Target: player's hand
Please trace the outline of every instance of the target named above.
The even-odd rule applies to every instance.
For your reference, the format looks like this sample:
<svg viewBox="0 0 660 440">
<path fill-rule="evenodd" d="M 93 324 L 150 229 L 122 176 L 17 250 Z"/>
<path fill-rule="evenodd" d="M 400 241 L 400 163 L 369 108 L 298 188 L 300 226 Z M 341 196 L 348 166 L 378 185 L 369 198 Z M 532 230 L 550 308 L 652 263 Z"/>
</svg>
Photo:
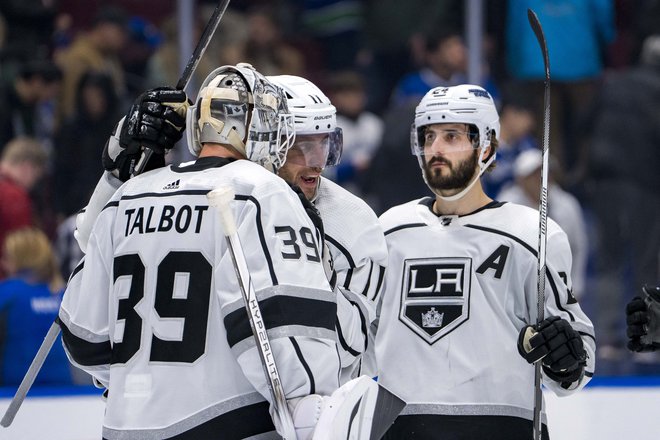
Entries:
<svg viewBox="0 0 660 440">
<path fill-rule="evenodd" d="M 569 322 L 556 316 L 544 320 L 537 325 L 530 325 L 523 328 L 520 332 L 518 340 L 518 350 L 522 357 L 531 364 L 541 360 L 545 373 L 552 379 L 559 382 L 569 384 L 581 378 L 586 362 L 586 354 L 580 334 L 570 326 Z"/>
<path fill-rule="evenodd" d="M 654 351 L 660 349 L 660 335 L 656 335 L 658 325 L 656 321 L 660 320 L 660 286 L 652 288 L 644 285 L 643 290 L 644 298 L 638 296 L 632 299 L 626 306 L 626 319 L 627 327 L 626 332 L 629 339 L 627 345 L 628 349 L 635 352 L 645 352 Z M 655 309 L 657 316 L 652 316 Z M 653 334 L 649 334 L 650 329 Z"/>
<path fill-rule="evenodd" d="M 106 144 L 102 159 L 104 168 L 112 173 L 123 182 L 139 173 L 164 166 L 165 162 L 164 156 L 181 138 L 185 129 L 186 113 L 190 103 L 184 91 L 168 87 L 163 87 L 150 90 L 145 92 L 137 98 L 124 119 L 120 121 Z M 146 165 L 140 170 L 135 169 L 145 149 L 149 149 L 152 153 Z"/>
</svg>

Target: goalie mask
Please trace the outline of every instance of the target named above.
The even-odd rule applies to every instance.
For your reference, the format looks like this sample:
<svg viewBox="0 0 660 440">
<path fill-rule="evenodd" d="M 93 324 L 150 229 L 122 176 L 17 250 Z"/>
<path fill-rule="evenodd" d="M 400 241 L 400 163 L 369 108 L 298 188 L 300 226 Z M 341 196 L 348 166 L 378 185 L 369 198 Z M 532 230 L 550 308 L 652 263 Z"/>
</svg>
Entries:
<svg viewBox="0 0 660 440">
<path fill-rule="evenodd" d="M 341 157 L 343 145 L 342 129 L 336 125 L 336 109 L 322 91 L 311 82 L 301 77 L 288 75 L 266 77 L 272 82 L 282 88 L 285 92 L 289 109 L 294 116 L 296 136 L 295 148 L 302 154 L 297 156 L 304 158 L 304 163 L 299 164 L 311 167 L 321 168 L 337 165 Z"/>
<path fill-rule="evenodd" d="M 188 145 L 191 152 L 196 156 L 200 153 L 203 143 L 210 142 L 231 146 L 249 160 L 259 164 L 276 173 L 286 159 L 286 153 L 293 144 L 295 137 L 293 118 L 288 109 L 286 98 L 281 89 L 273 84 L 248 64 L 242 63 L 235 66 L 223 66 L 213 71 L 202 84 L 195 105 L 188 109 Z"/>
<path fill-rule="evenodd" d="M 478 160 L 479 174 L 460 192 L 452 196 L 438 196 L 445 200 L 457 200 L 465 195 L 495 159 L 496 155 L 494 151 L 486 159 L 486 152 L 491 143 L 491 139 L 499 137 L 500 127 L 498 114 L 491 95 L 480 86 L 466 84 L 452 87 L 437 87 L 427 92 L 416 108 L 414 121 L 411 130 L 411 146 L 412 152 L 417 158 L 420 166 L 423 171 L 425 162 L 424 147 L 426 131 L 425 126 L 437 124 L 466 124 L 468 128 L 468 136 L 474 149 L 481 149 Z M 427 177 L 422 172 L 425 182 Z"/>
</svg>

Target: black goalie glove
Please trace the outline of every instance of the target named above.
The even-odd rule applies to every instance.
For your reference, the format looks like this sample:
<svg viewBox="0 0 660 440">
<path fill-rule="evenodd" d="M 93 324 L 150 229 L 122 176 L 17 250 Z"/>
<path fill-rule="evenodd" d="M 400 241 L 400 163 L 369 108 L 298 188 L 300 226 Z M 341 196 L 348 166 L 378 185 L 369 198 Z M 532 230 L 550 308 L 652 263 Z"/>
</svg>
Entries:
<svg viewBox="0 0 660 440">
<path fill-rule="evenodd" d="M 537 325 L 526 326 L 520 332 L 518 340 L 518 350 L 521 356 L 531 364 L 541 360 L 544 372 L 553 380 L 561 383 L 562 387 L 567 388 L 572 383 L 581 378 L 586 364 L 586 354 L 580 334 L 570 326 L 569 322 L 564 319 L 555 316 L 546 319 Z"/>
<path fill-rule="evenodd" d="M 627 327 L 626 332 L 629 339 L 627 345 L 628 349 L 634 352 L 646 352 L 660 350 L 660 286 L 653 287 L 643 286 L 643 297 L 634 297 L 626 306 L 626 319 Z"/>
<path fill-rule="evenodd" d="M 187 107 L 191 104 L 184 91 L 168 87 L 162 87 L 146 91 L 137 98 L 125 118 L 120 121 L 105 146 L 102 159 L 103 165 L 106 170 L 111 172 L 123 182 L 139 173 L 160 167 L 165 166 L 165 155 L 182 137 L 185 127 Z M 145 165 L 138 169 L 137 166 L 146 148 L 153 152 Z"/>
</svg>

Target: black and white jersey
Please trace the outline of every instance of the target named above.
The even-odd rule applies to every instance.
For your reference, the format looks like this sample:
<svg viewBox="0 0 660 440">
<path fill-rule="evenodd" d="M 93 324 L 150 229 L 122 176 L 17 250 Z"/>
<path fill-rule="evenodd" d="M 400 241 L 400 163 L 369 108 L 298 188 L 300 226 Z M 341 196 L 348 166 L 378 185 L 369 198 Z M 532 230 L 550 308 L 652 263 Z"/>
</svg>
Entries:
<svg viewBox="0 0 660 440">
<path fill-rule="evenodd" d="M 380 217 L 388 246 L 389 262 L 382 293 L 382 303 L 376 346 L 380 382 L 408 403 L 402 414 L 414 423 L 430 423 L 434 416 L 492 416 L 511 418 L 528 424 L 530 437 L 534 403 L 534 369 L 517 352 L 517 338 L 522 327 L 537 322 L 537 266 L 538 212 L 518 204 L 494 202 L 471 214 L 438 216 L 431 211 L 433 198 L 425 198 L 394 207 Z M 588 357 L 585 378 L 566 389 L 545 376 L 543 384 L 559 395 L 566 395 L 583 387 L 594 373 L 595 345 L 593 326 L 571 293 L 571 253 L 566 235 L 554 221 L 548 220 L 545 317 L 558 316 L 567 320 L 582 336 Z"/>
<path fill-rule="evenodd" d="M 337 331 L 343 370 L 342 375 L 342 383 L 361 374 L 375 374 L 372 360 L 365 370 L 362 357 L 366 351 L 373 353 L 373 340 L 371 325 L 376 317 L 375 306 L 382 284 L 387 263 L 387 249 L 383 232 L 377 217 L 371 208 L 361 199 L 329 179 L 321 177 L 319 188 L 314 202 L 323 220 L 326 244 L 331 254 L 336 275 L 336 285 L 342 295 L 337 297 L 338 305 L 338 322 Z"/>
<path fill-rule="evenodd" d="M 232 207 L 251 277 L 272 346 L 287 399 L 315 393 L 329 395 L 337 388 L 340 363 L 335 340 L 336 302 L 325 275 L 312 225 L 296 195 L 283 180 L 250 161 L 204 158 L 186 166 L 162 168 L 133 178 L 120 187 L 94 224 L 84 261 L 70 280 L 59 315 L 68 354 L 73 361 L 109 388 L 103 433 L 104 439 L 176 439 L 275 437 L 269 411 L 270 395 L 217 211 L 207 203 L 206 193 L 222 185 L 231 185 L 236 193 Z"/>
</svg>

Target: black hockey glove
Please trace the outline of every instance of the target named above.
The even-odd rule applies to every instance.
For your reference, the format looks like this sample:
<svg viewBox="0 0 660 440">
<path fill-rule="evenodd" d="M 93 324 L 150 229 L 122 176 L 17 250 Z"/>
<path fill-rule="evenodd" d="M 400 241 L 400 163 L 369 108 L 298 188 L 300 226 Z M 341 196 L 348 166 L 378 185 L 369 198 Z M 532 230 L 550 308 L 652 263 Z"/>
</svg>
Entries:
<svg viewBox="0 0 660 440">
<path fill-rule="evenodd" d="M 643 286 L 643 297 L 634 297 L 626 306 L 626 319 L 627 327 L 626 332 L 629 339 L 627 345 L 628 349 L 635 352 L 646 352 L 660 350 L 660 286 L 653 287 Z"/>
<path fill-rule="evenodd" d="M 586 362 L 586 354 L 580 334 L 570 326 L 569 322 L 556 316 L 544 320 L 537 325 L 526 326 L 520 332 L 518 340 L 518 350 L 521 356 L 531 364 L 541 360 L 544 371 L 549 378 L 561 383 L 565 389 L 582 376 Z"/>
<path fill-rule="evenodd" d="M 138 97 L 123 120 L 119 122 L 113 134 L 108 141 L 104 149 L 102 160 L 104 168 L 112 173 L 123 182 L 137 174 L 166 165 L 164 155 L 181 139 L 185 127 L 187 107 L 191 104 L 184 91 L 168 87 L 162 87 L 147 91 Z M 142 169 L 135 169 L 145 148 L 152 151 L 150 159 Z"/>
</svg>

